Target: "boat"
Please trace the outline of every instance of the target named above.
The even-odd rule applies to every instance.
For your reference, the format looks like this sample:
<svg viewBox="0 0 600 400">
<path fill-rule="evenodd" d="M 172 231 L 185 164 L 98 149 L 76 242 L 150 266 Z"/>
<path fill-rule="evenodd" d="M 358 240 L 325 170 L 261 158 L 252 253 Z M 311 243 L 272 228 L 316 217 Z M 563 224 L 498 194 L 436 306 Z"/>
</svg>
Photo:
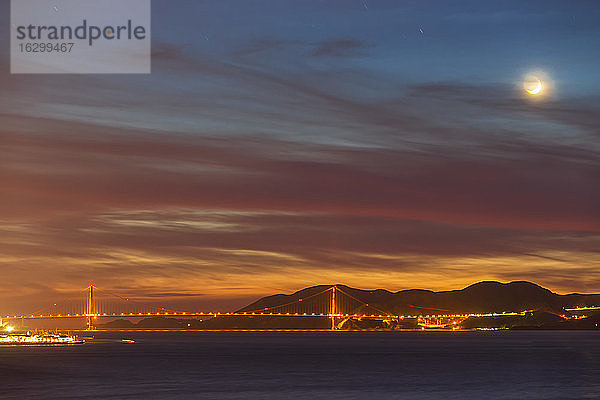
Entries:
<svg viewBox="0 0 600 400">
<path fill-rule="evenodd" d="M 124 343 L 135 343 L 135 341 L 130 339 L 122 339 L 121 342 Z"/>
<path fill-rule="evenodd" d="M 41 346 L 50 345 L 54 346 L 59 345 L 76 345 L 86 343 L 85 339 L 81 339 L 76 336 L 63 334 L 42 332 L 41 333 L 35 332 L 37 333 L 26 332 L 28 333 L 4 334 L 0 334 L 0 346 Z"/>
</svg>

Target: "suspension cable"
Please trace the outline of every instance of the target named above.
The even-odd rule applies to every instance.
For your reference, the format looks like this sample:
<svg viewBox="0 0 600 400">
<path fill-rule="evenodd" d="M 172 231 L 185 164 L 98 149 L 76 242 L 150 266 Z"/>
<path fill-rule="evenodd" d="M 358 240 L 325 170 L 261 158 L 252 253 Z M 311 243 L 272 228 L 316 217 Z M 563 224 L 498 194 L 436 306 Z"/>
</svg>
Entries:
<svg viewBox="0 0 600 400">
<path fill-rule="evenodd" d="M 353 296 L 338 288 L 337 289 L 338 291 L 347 296 L 359 302 L 368 307 L 371 307 L 377 311 L 384 314 L 389 315 L 391 315 L 389 313 L 367 303 Z"/>
<path fill-rule="evenodd" d="M 146 304 L 133 300 L 124 297 L 112 292 L 107 291 L 100 289 L 95 286 L 94 285 L 94 289 L 101 292 L 118 298 L 124 301 L 129 303 L 133 303 L 140 306 L 151 308 L 157 310 L 161 310 L 170 312 L 175 313 L 181 313 L 192 314 L 191 312 L 185 311 L 168 309 L 163 307 L 159 307 Z"/>
<path fill-rule="evenodd" d="M 247 312 L 253 313 L 259 311 L 271 310 L 272 309 L 279 308 L 302 302 L 306 300 L 322 294 L 333 289 L 333 285 L 332 287 L 326 289 L 318 293 L 311 295 L 310 296 L 298 299 L 289 303 L 283 304 L 276 306 L 263 308 L 254 310 L 246 311 Z"/>
<path fill-rule="evenodd" d="M 87 291 L 89 287 L 87 288 L 69 296 L 63 299 L 58 302 L 53 303 L 53 305 L 47 306 L 34 312 L 26 315 L 38 315 L 43 311 L 51 309 L 56 305 L 65 303 L 70 300 L 74 298 L 82 293 Z"/>
</svg>

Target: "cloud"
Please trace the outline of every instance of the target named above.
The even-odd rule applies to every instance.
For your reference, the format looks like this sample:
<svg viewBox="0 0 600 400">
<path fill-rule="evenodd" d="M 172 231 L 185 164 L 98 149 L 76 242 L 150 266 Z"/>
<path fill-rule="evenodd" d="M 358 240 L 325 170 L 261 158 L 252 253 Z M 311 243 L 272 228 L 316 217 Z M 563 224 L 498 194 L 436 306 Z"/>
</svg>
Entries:
<svg viewBox="0 0 600 400">
<path fill-rule="evenodd" d="M 169 298 L 174 298 L 197 297 L 203 296 L 205 295 L 201 293 L 197 293 L 175 292 L 151 292 L 153 293 L 148 293 L 144 295 L 145 297 L 154 298 L 162 298 L 160 299 Z"/>
<path fill-rule="evenodd" d="M 302 56 L 302 49 L 310 48 L 312 57 L 332 57 L 337 58 L 354 57 L 361 54 L 361 51 L 374 47 L 356 38 L 338 38 L 311 42 L 304 40 L 281 39 L 265 38 L 259 38 L 252 40 L 234 53 L 239 56 L 247 56 L 259 54 L 265 55 L 277 51 L 276 56 L 281 58 L 283 54 L 288 54 L 287 50 L 293 49 L 297 58 Z"/>
<path fill-rule="evenodd" d="M 291 40 L 267 38 L 258 38 L 252 40 L 247 44 L 235 51 L 235 54 L 239 56 L 247 56 L 264 53 L 265 52 L 277 51 L 279 52 L 289 47 L 304 46 L 308 43 L 301 40 Z"/>
<path fill-rule="evenodd" d="M 304 144 L 264 138 L 206 138 L 172 134 L 148 137 L 140 133 L 114 131 L 92 137 L 61 134 L 58 130 L 43 138 L 9 133 L 2 134 L 4 196 L 0 200 L 7 217 L 53 213 L 79 209 L 188 207 L 311 212 L 403 218 L 510 227 L 580 230 L 599 230 L 597 200 L 600 195 L 594 184 L 598 175 L 598 167 L 589 151 L 558 146 L 492 142 L 496 147 L 513 146 L 509 159 L 500 157 L 502 150 L 488 149 L 496 157 L 463 159 L 461 154 L 428 153 L 388 149 L 346 149 L 335 146 Z M 82 128 L 92 133 L 95 128 L 78 124 L 60 123 L 63 132 Z"/>
<path fill-rule="evenodd" d="M 327 40 L 315 43 L 315 48 L 311 54 L 315 57 L 352 57 L 358 55 L 360 50 L 364 50 L 371 47 L 371 46 L 359 40 L 351 38 L 345 38 L 343 39 L 337 39 Z"/>
<path fill-rule="evenodd" d="M 545 101 L 533 103 L 523 96 L 520 88 L 503 85 L 476 85 L 454 82 L 432 83 L 414 85 L 410 87 L 409 94 L 411 98 L 449 103 L 458 102 L 462 104 L 463 111 L 477 111 L 480 119 L 482 114 L 491 117 L 510 119 L 514 127 L 524 127 L 524 122 L 531 121 L 544 122 L 537 125 L 547 130 L 551 127 L 552 122 L 558 124 L 562 130 L 561 138 L 567 142 L 560 143 L 570 145 L 572 137 L 584 134 L 597 138 L 600 133 L 597 127 L 600 122 L 600 96 L 589 96 L 558 98 L 551 98 Z M 599 150 L 599 146 L 594 146 L 594 150 Z M 552 135 L 548 135 L 550 139 L 554 139 Z M 598 142 L 593 139 L 592 144 Z"/>
<path fill-rule="evenodd" d="M 168 60 L 172 60 L 184 57 L 184 51 L 186 47 L 190 47 L 190 45 L 179 44 L 175 44 L 163 42 L 154 42 L 152 46 L 152 57 L 153 61 Z"/>
<path fill-rule="evenodd" d="M 589 288 L 600 279 L 597 272 L 599 234 L 595 233 L 495 228 L 367 216 L 335 215 L 323 213 L 260 211 L 236 211 L 225 209 L 178 209 L 161 207 L 156 209 L 108 211 L 98 213 L 74 212 L 38 220 L 27 225 L 4 224 L 0 242 L 0 278 L 8 288 L 27 278 L 32 283 L 52 270 L 52 286 L 59 289 L 45 294 L 46 298 L 57 298 L 83 287 L 92 280 L 100 287 L 133 297 L 147 299 L 158 304 L 184 304 L 184 297 L 203 297 L 193 300 L 198 305 L 231 295 L 236 298 L 235 305 L 240 306 L 254 297 L 273 292 L 289 292 L 306 285 L 335 281 L 366 288 L 384 287 L 395 289 L 417 287 L 453 289 L 477 280 L 492 279 L 514 280 L 525 277 L 560 291 Z M 585 278 L 586 286 L 558 285 L 556 281 L 570 274 Z M 230 229 L 214 229 L 225 224 Z M 36 305 L 29 299 L 22 304 Z M 396 286 L 388 287 L 393 280 Z"/>
</svg>

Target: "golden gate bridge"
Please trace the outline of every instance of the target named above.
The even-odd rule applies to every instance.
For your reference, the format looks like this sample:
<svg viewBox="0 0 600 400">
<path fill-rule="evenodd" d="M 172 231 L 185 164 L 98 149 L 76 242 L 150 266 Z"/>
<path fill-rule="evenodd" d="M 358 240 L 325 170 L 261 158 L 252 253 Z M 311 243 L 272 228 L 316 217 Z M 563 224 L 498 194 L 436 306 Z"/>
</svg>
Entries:
<svg viewBox="0 0 600 400">
<path fill-rule="evenodd" d="M 472 316 L 491 316 L 524 315 L 526 311 L 497 313 L 473 314 L 423 314 L 421 309 L 416 315 L 400 315 L 384 311 L 379 307 L 368 303 L 350 294 L 337 285 L 332 285 L 318 292 L 277 305 L 250 310 L 244 309 L 234 312 L 188 311 L 150 305 L 116 293 L 98 288 L 93 283 L 83 290 L 58 302 L 52 303 L 30 314 L 16 315 L 0 315 L 0 327 L 4 321 L 21 322 L 22 326 L 26 320 L 43 320 L 80 319 L 85 321 L 85 330 L 95 330 L 98 320 L 163 317 L 190 318 L 249 317 L 329 318 L 331 330 L 342 329 L 349 320 L 375 320 L 388 323 L 413 318 L 419 328 L 450 328 L 458 322 Z"/>
</svg>

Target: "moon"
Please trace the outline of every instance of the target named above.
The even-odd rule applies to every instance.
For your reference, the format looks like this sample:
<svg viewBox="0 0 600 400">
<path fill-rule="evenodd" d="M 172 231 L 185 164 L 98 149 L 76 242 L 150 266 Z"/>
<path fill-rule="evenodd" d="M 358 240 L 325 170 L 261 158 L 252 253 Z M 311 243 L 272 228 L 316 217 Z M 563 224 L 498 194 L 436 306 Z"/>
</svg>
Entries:
<svg viewBox="0 0 600 400">
<path fill-rule="evenodd" d="M 541 80 L 539 78 L 535 77 L 531 77 L 527 79 L 526 79 L 523 85 L 526 92 L 531 95 L 537 95 L 541 93 L 543 89 L 543 84 Z"/>
<path fill-rule="evenodd" d="M 527 90 L 527 92 L 533 95 L 535 95 L 541 92 L 542 88 L 543 88 L 542 83 L 542 82 L 538 80 L 536 87 L 533 89 Z"/>
</svg>

